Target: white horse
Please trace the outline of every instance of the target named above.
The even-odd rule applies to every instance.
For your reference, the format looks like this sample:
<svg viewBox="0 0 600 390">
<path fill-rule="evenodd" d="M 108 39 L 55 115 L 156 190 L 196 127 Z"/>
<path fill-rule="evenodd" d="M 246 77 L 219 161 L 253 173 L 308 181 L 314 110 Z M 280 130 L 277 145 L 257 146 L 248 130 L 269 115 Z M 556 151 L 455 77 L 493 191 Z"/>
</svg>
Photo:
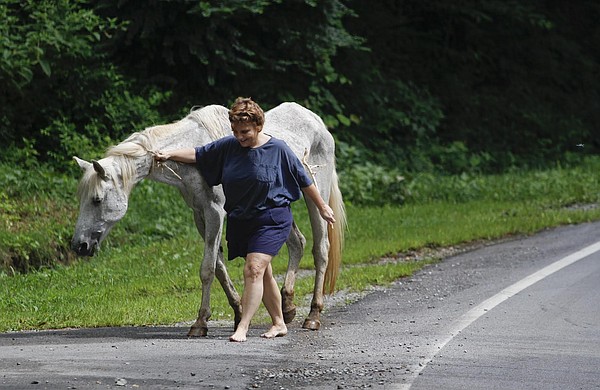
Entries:
<svg viewBox="0 0 600 390">
<path fill-rule="evenodd" d="M 79 255 L 92 256 L 110 230 L 126 213 L 129 195 L 137 183 L 146 178 L 178 187 L 187 205 L 193 210 L 196 226 L 205 243 L 204 254 L 200 270 L 202 297 L 197 319 L 189 331 L 188 336 L 206 336 L 208 329 L 207 323 L 210 316 L 210 288 L 216 274 L 234 311 L 236 328 L 241 316 L 241 300 L 226 270 L 221 243 L 224 215 L 224 196 L 221 186 L 209 187 L 195 165 L 174 162 L 156 163 L 152 157 L 153 151 L 199 146 L 230 134 L 231 130 L 227 107 L 212 105 L 195 111 L 175 123 L 155 126 L 133 134 L 121 143 L 110 148 L 102 160 L 89 162 L 73 157 L 84 172 L 78 188 L 80 210 L 71 247 Z M 264 132 L 285 141 L 302 161 L 314 180 L 323 198 L 333 209 L 337 222 L 331 229 L 321 217 L 316 207 L 309 199 L 305 199 L 308 208 L 314 244 L 313 253 L 316 270 L 315 283 L 310 312 L 303 325 L 307 329 L 319 330 L 324 288 L 332 293 L 339 270 L 346 218 L 335 167 L 334 140 L 322 121 L 316 114 L 295 103 L 283 103 L 265 114 Z M 294 222 L 288 241 L 289 262 L 281 292 L 285 320 L 288 324 L 297 313 L 293 301 L 295 277 L 307 241 Z"/>
</svg>

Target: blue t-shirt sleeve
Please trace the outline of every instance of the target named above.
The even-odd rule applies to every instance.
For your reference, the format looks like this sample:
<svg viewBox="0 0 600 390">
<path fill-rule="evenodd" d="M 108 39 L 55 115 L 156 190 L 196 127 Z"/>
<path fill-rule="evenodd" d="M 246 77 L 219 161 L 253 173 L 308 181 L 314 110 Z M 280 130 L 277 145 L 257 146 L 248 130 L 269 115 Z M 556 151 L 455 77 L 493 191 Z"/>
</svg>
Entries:
<svg viewBox="0 0 600 390">
<path fill-rule="evenodd" d="M 283 152 L 283 156 L 282 160 L 286 162 L 288 166 L 288 170 L 291 175 L 289 179 L 293 179 L 301 189 L 310 186 L 313 182 L 312 178 L 302 163 L 285 142 L 282 142 L 283 146 L 282 148 Z"/>
<path fill-rule="evenodd" d="M 196 162 L 197 167 L 209 186 L 214 186 L 222 184 L 223 170 L 224 163 L 229 145 L 232 137 L 226 137 L 197 148 L 195 148 Z"/>
<path fill-rule="evenodd" d="M 280 171 L 281 183 L 275 185 L 270 197 L 276 206 L 286 204 L 300 199 L 302 195 L 301 189 L 309 186 L 314 182 L 299 159 L 284 141 L 278 140 L 278 144 L 280 159 Z"/>
</svg>

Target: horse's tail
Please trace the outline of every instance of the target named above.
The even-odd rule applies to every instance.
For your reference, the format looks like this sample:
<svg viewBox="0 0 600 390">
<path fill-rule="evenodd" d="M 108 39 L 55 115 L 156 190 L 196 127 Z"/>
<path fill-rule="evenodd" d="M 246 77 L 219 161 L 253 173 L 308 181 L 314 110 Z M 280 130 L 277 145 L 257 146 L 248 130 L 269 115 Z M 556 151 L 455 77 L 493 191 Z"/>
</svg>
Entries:
<svg viewBox="0 0 600 390">
<path fill-rule="evenodd" d="M 342 251 L 344 243 L 344 235 L 347 225 L 346 213 L 341 193 L 338 182 L 338 175 L 334 168 L 332 177 L 329 204 L 333 211 L 336 219 L 336 223 L 332 225 L 328 223 L 328 238 L 330 246 L 328 256 L 328 262 L 325 274 L 323 287 L 327 294 L 333 293 L 338 275 L 339 275 L 342 258 Z"/>
</svg>

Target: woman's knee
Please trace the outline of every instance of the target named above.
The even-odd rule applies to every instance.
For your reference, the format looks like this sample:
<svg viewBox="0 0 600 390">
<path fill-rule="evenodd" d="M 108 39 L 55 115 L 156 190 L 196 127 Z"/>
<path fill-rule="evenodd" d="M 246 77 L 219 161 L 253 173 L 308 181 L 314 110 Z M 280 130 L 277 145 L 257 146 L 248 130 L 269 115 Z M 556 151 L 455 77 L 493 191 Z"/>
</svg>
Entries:
<svg viewBox="0 0 600 390">
<path fill-rule="evenodd" d="M 257 280 L 262 279 L 270 263 L 271 256 L 266 255 L 262 254 L 249 254 L 246 259 L 244 270 L 244 276 L 246 279 Z"/>
</svg>

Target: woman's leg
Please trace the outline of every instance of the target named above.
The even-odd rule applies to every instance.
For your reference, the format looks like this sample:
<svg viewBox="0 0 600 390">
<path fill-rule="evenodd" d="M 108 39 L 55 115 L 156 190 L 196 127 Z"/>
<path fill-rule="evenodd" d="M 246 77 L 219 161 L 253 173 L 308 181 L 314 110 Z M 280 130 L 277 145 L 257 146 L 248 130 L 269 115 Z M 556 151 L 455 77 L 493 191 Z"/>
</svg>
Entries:
<svg viewBox="0 0 600 390">
<path fill-rule="evenodd" d="M 264 290 L 263 297 L 263 302 L 272 320 L 272 327 L 266 332 L 261 335 L 262 337 L 271 338 L 279 336 L 283 336 L 287 334 L 287 328 L 285 324 L 282 311 L 281 296 L 277 283 L 273 275 L 271 263 L 270 262 L 265 271 L 263 279 Z"/>
<path fill-rule="evenodd" d="M 234 334 L 230 337 L 230 341 L 234 341 L 239 342 L 246 341 L 246 337 L 250 324 L 251 320 L 258 308 L 262 299 L 264 290 L 263 281 L 266 270 L 270 264 L 272 256 L 260 253 L 249 253 L 246 257 L 244 271 L 244 290 L 242 298 L 242 315 L 241 320 Z"/>
</svg>

